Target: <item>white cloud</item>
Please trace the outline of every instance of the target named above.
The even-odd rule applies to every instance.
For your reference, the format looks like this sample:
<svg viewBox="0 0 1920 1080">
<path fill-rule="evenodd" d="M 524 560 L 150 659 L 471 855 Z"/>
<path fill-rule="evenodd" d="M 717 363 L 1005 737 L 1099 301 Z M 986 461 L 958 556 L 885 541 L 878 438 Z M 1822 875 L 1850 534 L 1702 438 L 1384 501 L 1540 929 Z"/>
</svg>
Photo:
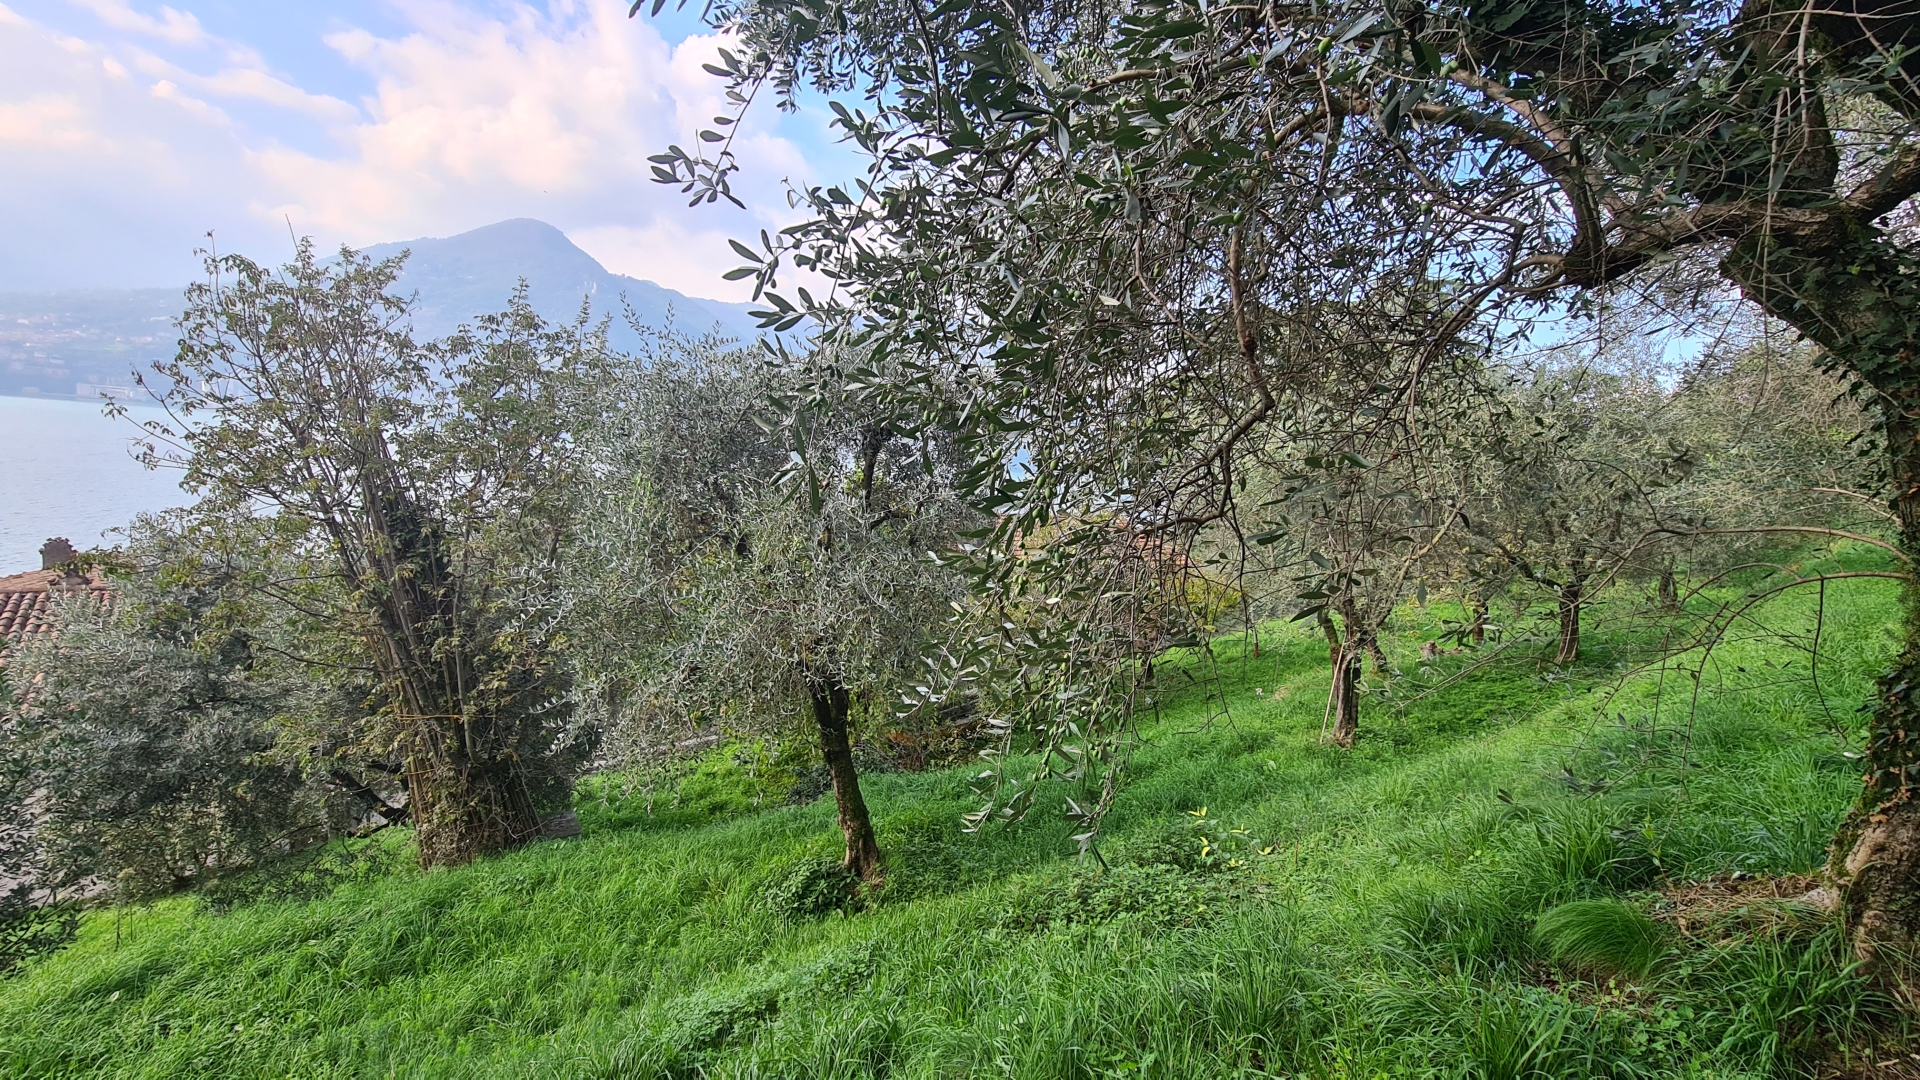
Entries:
<svg viewBox="0 0 1920 1080">
<path fill-rule="evenodd" d="M 216 38 L 191 12 L 168 7 L 146 15 L 121 0 L 73 0 L 114 33 L 83 41 L 34 25 L 0 5 L 0 146 L 33 158 L 40 182 L 0 175 L 0 212 L 31 197 L 85 215 L 79 204 L 94 199 L 93 217 L 163 221 L 166 237 L 223 230 L 223 248 L 271 241 L 270 258 L 285 244 L 287 222 L 324 242 L 363 244 L 456 232 L 510 217 L 539 217 L 560 227 L 611 268 L 696 295 L 744 300 L 751 286 L 719 279 L 737 260 L 725 240 L 792 221 L 780 181 L 809 176 L 807 156 L 777 129 L 778 114 L 764 109 L 738 132 L 733 149 L 750 168 L 735 184 L 750 211 L 715 205 L 690 210 L 678 190 L 653 183 L 647 157 L 672 142 L 687 146 L 724 106 L 721 82 L 700 69 L 724 42 L 700 35 L 670 46 L 650 22 L 626 18 L 626 0 L 564 0 L 477 9 L 441 0 L 393 0 L 407 30 L 384 34 L 347 27 L 325 37 L 325 45 L 366 77 L 371 89 L 356 103 L 299 85 L 245 43 Z M 19 256 L 16 246 L 0 240 L 0 256 Z"/>
<path fill-rule="evenodd" d="M 159 79 L 150 86 L 149 94 L 156 99 L 170 103 L 210 125 L 225 127 L 231 123 L 231 118 L 224 111 L 202 99 L 186 93 L 173 81 L 166 79 Z"/>
<path fill-rule="evenodd" d="M 87 149 L 95 137 L 79 121 L 82 114 L 76 102 L 54 95 L 40 94 L 19 102 L 0 102 L 0 145 L 12 144 L 23 153 L 34 147 L 51 148 L 69 152 Z"/>
<path fill-rule="evenodd" d="M 744 301 L 750 294 L 750 286 L 736 288 L 720 280 L 722 275 L 742 262 L 728 244 L 729 232 L 718 228 L 696 229 L 697 217 L 662 216 L 643 226 L 597 225 L 571 231 L 568 237 L 611 271 L 689 291 L 679 283 L 700 284 L 700 294 Z"/>
<path fill-rule="evenodd" d="M 178 80 L 136 73 L 129 54 L 110 41 L 88 41 L 16 17 L 0 19 L 0 161 L 0 219 L 10 223 L 0 234 L 0 289 L 30 289 L 101 285 L 182 284 L 196 268 L 192 253 L 210 228 L 244 243 L 284 235 L 248 218 L 244 211 L 250 179 L 242 139 L 225 111 Z"/>
<path fill-rule="evenodd" d="M 211 96 L 237 102 L 252 102 L 301 114 L 324 123 L 344 124 L 359 118 L 359 110 L 351 104 L 329 95 L 311 93 L 269 71 L 257 56 L 241 50 L 228 51 L 229 60 L 238 60 L 210 74 L 202 74 L 141 48 L 131 47 L 121 50 L 135 71 Z M 126 71 L 118 60 L 110 58 L 107 63 Z"/>
<path fill-rule="evenodd" d="M 131 32 L 159 39 L 176 45 L 197 46 L 209 44 L 212 40 L 194 15 L 168 7 L 161 7 L 157 16 L 149 16 L 134 10 L 126 0 L 69 0 L 74 4 L 94 14 L 103 24 L 112 29 Z"/>
<path fill-rule="evenodd" d="M 805 175 L 808 163 L 795 145 L 751 123 L 734 147 L 754 168 L 742 193 L 754 213 L 689 210 L 676 190 L 653 183 L 647 157 L 672 142 L 688 144 L 724 105 L 720 83 L 701 69 L 723 43 L 713 36 L 695 37 L 669 48 L 649 22 L 628 20 L 621 0 L 557 1 L 543 11 L 521 5 L 498 19 L 448 4 L 422 1 L 404 7 L 416 28 L 402 37 L 381 37 L 360 29 L 329 36 L 328 44 L 374 79 L 375 90 L 363 104 L 367 118 L 341 134 L 351 152 L 331 157 L 276 147 L 261 148 L 252 159 L 288 196 L 266 212 L 356 243 L 451 232 L 511 216 L 543 217 L 564 229 L 610 267 L 698 295 L 744 298 L 749 288 L 719 280 L 735 263 L 725 235 L 787 223 L 780 179 Z"/>
</svg>

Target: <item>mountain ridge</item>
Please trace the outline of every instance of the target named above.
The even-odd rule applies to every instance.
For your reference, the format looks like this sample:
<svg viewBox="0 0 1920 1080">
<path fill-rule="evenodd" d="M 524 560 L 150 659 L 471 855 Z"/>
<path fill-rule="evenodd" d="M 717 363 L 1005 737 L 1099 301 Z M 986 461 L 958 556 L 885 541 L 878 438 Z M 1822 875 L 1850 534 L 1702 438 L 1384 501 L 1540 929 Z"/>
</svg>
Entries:
<svg viewBox="0 0 1920 1080">
<path fill-rule="evenodd" d="M 361 252 L 378 259 L 408 251 L 395 290 L 415 298 L 411 321 L 421 338 L 442 336 L 485 313 L 503 310 L 517 284 L 525 279 L 533 308 L 548 322 L 570 323 L 586 303 L 592 319 L 608 318 L 610 343 L 616 350 L 632 352 L 642 344 L 642 336 L 627 323 L 622 297 L 641 326 L 658 329 L 670 326 L 696 334 L 711 330 L 746 341 L 758 336 L 756 321 L 748 316 L 749 305 L 692 297 L 643 279 L 612 273 L 553 226 L 531 218 L 514 218 L 446 237 L 426 237 L 367 246 Z M 182 288 L 74 289 L 45 292 L 0 292 L 0 394 L 95 399 L 101 387 L 127 387 L 132 374 L 172 355 L 177 338 L 172 322 L 184 305 Z"/>
<path fill-rule="evenodd" d="M 396 286 L 420 294 L 413 317 L 417 331 L 438 337 L 485 312 L 501 310 L 519 281 L 527 280 L 531 304 L 548 322 L 570 323 L 587 300 L 594 318 L 610 317 L 614 348 L 630 351 L 640 340 L 625 323 L 618 299 L 624 296 L 641 325 L 658 329 L 670 324 L 697 334 L 716 327 L 724 334 L 747 340 L 757 335 L 756 322 L 747 315 L 750 305 L 692 297 L 645 279 L 612 273 L 553 226 L 532 218 L 513 218 L 444 238 L 428 237 L 368 246 L 361 253 L 377 259 L 409 252 Z"/>
</svg>

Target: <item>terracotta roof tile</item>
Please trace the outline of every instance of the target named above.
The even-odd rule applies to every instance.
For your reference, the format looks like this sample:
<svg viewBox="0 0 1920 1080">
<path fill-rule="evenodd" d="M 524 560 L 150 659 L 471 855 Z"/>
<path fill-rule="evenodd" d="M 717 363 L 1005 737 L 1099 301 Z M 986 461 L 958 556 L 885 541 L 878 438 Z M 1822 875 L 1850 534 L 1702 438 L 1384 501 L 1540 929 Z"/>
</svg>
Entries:
<svg viewBox="0 0 1920 1080">
<path fill-rule="evenodd" d="M 20 642 L 29 636 L 45 632 L 49 627 L 56 595 L 69 590 L 86 592 L 103 602 L 111 601 L 111 591 L 102 576 L 96 573 L 88 576 L 84 583 L 71 586 L 60 585 L 63 576 L 57 571 L 39 570 L 0 577 L 0 649 Z"/>
</svg>

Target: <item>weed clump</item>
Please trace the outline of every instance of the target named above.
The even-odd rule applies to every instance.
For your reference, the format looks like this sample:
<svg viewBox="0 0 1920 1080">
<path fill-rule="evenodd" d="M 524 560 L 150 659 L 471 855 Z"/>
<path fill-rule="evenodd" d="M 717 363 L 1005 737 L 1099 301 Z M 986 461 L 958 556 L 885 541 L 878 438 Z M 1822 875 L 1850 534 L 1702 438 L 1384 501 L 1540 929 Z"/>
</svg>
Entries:
<svg viewBox="0 0 1920 1080">
<path fill-rule="evenodd" d="M 1381 913 L 1381 927 L 1391 948 L 1431 958 L 1443 958 L 1467 967 L 1500 963 L 1525 952 L 1527 928 L 1524 915 L 1518 912 L 1512 900 L 1489 889 L 1475 889 L 1456 886 L 1404 887 L 1390 894 Z"/>
<path fill-rule="evenodd" d="M 772 882 L 766 892 L 768 907 L 789 922 L 803 922 L 854 909 L 860 900 L 860 879 L 839 861 L 826 855 L 802 860 Z"/>
<path fill-rule="evenodd" d="M 1646 978 L 1670 946 L 1665 928 L 1638 908 L 1617 899 L 1573 900 L 1553 908 L 1541 915 L 1535 926 L 1535 937 L 1554 961 L 1603 973 L 1616 974 L 1636 979 Z"/>
<path fill-rule="evenodd" d="M 1164 864 L 1119 864 L 1108 867 L 1081 867 L 1064 878 L 1048 878 L 1015 892 L 998 920 L 1004 928 L 1022 931 L 1041 931 L 1064 927 L 1124 923 L 1143 930 L 1168 931 L 1206 926 L 1244 901 L 1258 897 L 1261 884 L 1243 873 L 1194 873 Z"/>
<path fill-rule="evenodd" d="M 874 975 L 878 960 L 869 946 L 831 951 L 786 970 L 763 970 L 748 979 L 726 986 L 705 988 L 665 1002 L 650 1025 L 619 1041 L 588 1075 L 615 1080 L 698 1080 L 716 1074 L 716 1064 L 726 1053 L 747 1047 L 788 1011 L 814 1004 L 824 997 L 845 999 L 856 996 Z"/>
<path fill-rule="evenodd" d="M 1618 808 L 1583 800 L 1571 800 L 1546 811 L 1533 821 L 1532 848 L 1524 862 L 1533 878 L 1528 890 L 1543 897 L 1574 899 L 1641 888 L 1653 883 L 1662 871 L 1658 840 L 1649 832 L 1621 822 L 1614 816 Z"/>
<path fill-rule="evenodd" d="M 1161 867 L 1187 874 L 1203 874 L 1214 868 L 1213 860 L 1202 855 L 1203 845 L 1193 830 L 1179 824 L 1167 823 L 1147 828 L 1127 845 L 1123 854 L 1129 861 L 1142 867 Z"/>
</svg>

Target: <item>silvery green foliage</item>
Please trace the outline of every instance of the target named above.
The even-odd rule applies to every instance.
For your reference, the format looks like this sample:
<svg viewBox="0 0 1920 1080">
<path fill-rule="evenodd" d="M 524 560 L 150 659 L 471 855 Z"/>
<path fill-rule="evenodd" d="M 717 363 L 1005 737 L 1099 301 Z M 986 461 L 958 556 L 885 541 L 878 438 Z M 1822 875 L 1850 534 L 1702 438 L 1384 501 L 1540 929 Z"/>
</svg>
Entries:
<svg viewBox="0 0 1920 1080">
<path fill-rule="evenodd" d="M 1870 403 L 1850 391 L 1846 380 L 1826 368 L 1819 351 L 1793 339 L 1785 328 L 1755 321 L 1702 355 L 1672 379 L 1671 422 L 1697 450 L 1694 470 L 1684 481 L 1655 493 L 1673 519 L 1714 528 L 1755 528 L 1790 523 L 1828 525 L 1874 533 L 1885 527 L 1888 485 L 1883 434 L 1876 429 Z M 1781 534 L 1737 534 L 1678 539 L 1674 558 L 1707 569 L 1751 555 L 1756 547 L 1777 542 Z"/>
<path fill-rule="evenodd" d="M 722 0 L 700 10 L 734 40 L 711 66 L 730 102 L 699 142 L 657 153 L 655 177 L 702 203 L 729 198 L 732 173 L 756 167 L 728 134 L 753 103 L 827 93 L 837 125 L 871 162 L 857 182 L 795 190 L 808 219 L 735 245 L 770 327 L 818 326 L 889 361 L 873 393 L 953 432 L 971 461 L 967 496 L 1009 523 L 992 541 L 1012 566 L 1026 537 L 1064 518 L 1115 512 L 1179 548 L 1208 526 L 1253 534 L 1244 447 L 1291 405 L 1336 402 L 1348 387 L 1375 388 L 1354 418 L 1420 427 L 1422 408 L 1453 373 L 1432 362 L 1456 340 L 1493 350 L 1513 342 L 1532 320 L 1582 306 L 1610 284 L 1663 279 L 1685 292 L 1728 285 L 1823 345 L 1885 402 L 1900 470 L 1895 492 L 1920 492 L 1920 457 L 1908 408 L 1919 382 L 1913 270 L 1920 114 L 1920 28 L 1900 4 L 1821 8 L 1725 3 L 1205 4 L 1182 0 L 1008 4 Z M 798 287 L 796 270 L 831 280 L 831 289 Z M 1034 699 L 1084 700 L 1051 684 Z M 1904 526 L 1920 536 L 1920 498 Z"/>
<path fill-rule="evenodd" d="M 0 754 L 0 975 L 6 975 L 31 958 L 56 950 L 76 938 L 78 925 L 78 910 L 61 895 L 33 833 L 34 778 L 14 753 Z M 14 700 L 9 682 L 0 680 L 0 736 L 15 725 Z"/>
<path fill-rule="evenodd" d="M 1462 539 L 1469 552 L 1523 587 L 1575 598 L 1612 580 L 1648 577 L 1665 548 L 1663 530 L 1688 525 L 1661 494 L 1687 481 L 1701 458 L 1665 387 L 1645 370 L 1611 370 L 1588 359 L 1560 357 L 1558 361 L 1512 371 L 1501 393 L 1506 421 L 1482 440 L 1484 466 L 1470 476 L 1472 526 Z"/>
<path fill-rule="evenodd" d="M 111 606 L 83 593 L 60 600 L 52 632 L 35 636 L 10 656 L 4 672 L 19 706 L 7 713 L 4 758 L 8 782 L 28 795 L 33 843 L 46 885 L 59 890 L 107 888 L 117 899 L 157 894 L 204 882 L 217 873 L 257 866 L 326 836 L 330 822 L 343 816 L 328 804 L 328 792 L 287 755 L 278 753 L 275 719 L 289 696 L 258 668 L 252 636 L 215 616 L 221 589 L 217 569 L 203 564 L 191 573 L 152 546 L 114 576 L 115 598 Z"/>
<path fill-rule="evenodd" d="M 766 408 L 768 383 L 758 363 L 717 338 L 689 339 L 670 333 L 651 338 L 640 357 L 603 386 L 609 405 L 582 438 L 590 464 L 589 512 L 566 550 L 563 627 L 576 676 L 579 703 L 611 737 L 604 749 L 611 761 L 628 761 L 673 741 L 655 725 L 636 723 L 637 717 L 659 718 L 647 705 L 681 625 L 678 594 L 686 567 L 709 545 L 738 545 L 741 539 L 732 532 L 747 493 L 770 483 L 784 458 L 753 417 Z"/>
<path fill-rule="evenodd" d="M 858 709 L 873 717 L 893 717 L 928 651 L 954 635 L 966 595 L 962 576 L 945 562 L 977 519 L 955 499 L 949 448 L 899 435 L 885 416 L 862 416 L 842 386 L 817 378 L 807 382 L 793 365 L 668 333 L 609 389 L 622 405 L 590 440 L 597 475 L 596 506 L 570 559 L 582 576 L 569 598 L 567 623 L 586 698 L 607 711 L 616 758 L 669 753 L 675 744 L 703 733 L 780 731 L 808 724 L 808 679 L 834 678 L 848 686 Z M 798 433 L 810 450 L 802 465 L 782 442 Z"/>
</svg>

